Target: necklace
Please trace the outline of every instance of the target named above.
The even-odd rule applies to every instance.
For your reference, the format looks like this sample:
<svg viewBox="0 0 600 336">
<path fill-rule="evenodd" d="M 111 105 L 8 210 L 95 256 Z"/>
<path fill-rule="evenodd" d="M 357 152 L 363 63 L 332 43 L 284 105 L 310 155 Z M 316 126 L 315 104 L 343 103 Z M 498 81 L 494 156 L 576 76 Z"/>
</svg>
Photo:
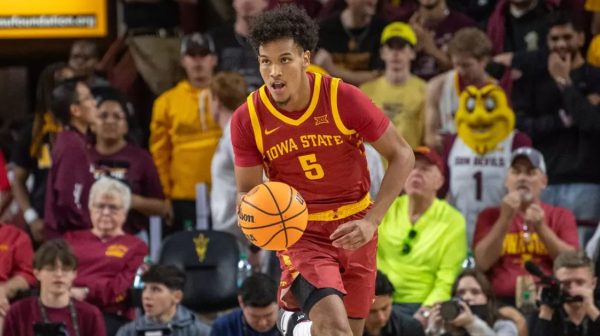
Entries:
<svg viewBox="0 0 600 336">
<path fill-rule="evenodd" d="M 530 231 L 530 230 L 529 226 L 525 220 L 524 219 L 521 225 L 522 227 L 522 236 L 523 240 L 526 244 L 530 243 L 532 238 L 532 234 Z"/>
</svg>

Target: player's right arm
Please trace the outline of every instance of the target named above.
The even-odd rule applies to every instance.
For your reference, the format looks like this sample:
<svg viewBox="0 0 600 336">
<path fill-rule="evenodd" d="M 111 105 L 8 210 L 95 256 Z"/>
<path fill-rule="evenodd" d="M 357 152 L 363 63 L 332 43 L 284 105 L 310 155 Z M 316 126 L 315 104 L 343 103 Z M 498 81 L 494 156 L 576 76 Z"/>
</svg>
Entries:
<svg viewBox="0 0 600 336">
<path fill-rule="evenodd" d="M 238 205 L 242 196 L 256 186 L 263 182 L 263 158 L 258 148 L 248 112 L 247 104 L 243 104 L 235 111 L 231 120 L 231 138 L 234 155 L 234 170 L 238 194 L 237 203 Z"/>
<path fill-rule="evenodd" d="M 261 184 L 263 181 L 263 166 L 261 165 L 250 167 L 241 167 L 236 165 L 234 168 L 235 172 L 236 183 L 238 192 L 237 203 L 238 205 L 241 197 L 257 185 Z"/>
</svg>

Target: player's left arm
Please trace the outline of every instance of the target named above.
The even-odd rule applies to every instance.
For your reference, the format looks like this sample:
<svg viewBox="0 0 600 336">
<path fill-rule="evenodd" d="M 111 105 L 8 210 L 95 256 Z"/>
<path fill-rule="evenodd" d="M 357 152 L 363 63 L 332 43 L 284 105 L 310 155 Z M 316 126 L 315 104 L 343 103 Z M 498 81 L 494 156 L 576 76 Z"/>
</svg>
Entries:
<svg viewBox="0 0 600 336">
<path fill-rule="evenodd" d="M 375 141 L 370 144 L 388 161 L 388 167 L 382 181 L 380 190 L 376 198 L 374 205 L 363 219 L 346 223 L 339 226 L 336 230 L 330 237 L 334 246 L 346 249 L 353 250 L 357 249 L 370 241 L 387 210 L 396 197 L 400 194 L 406 179 L 414 164 L 414 154 L 411 148 L 405 140 L 399 136 L 393 124 L 390 123 L 382 135 Z"/>
</svg>

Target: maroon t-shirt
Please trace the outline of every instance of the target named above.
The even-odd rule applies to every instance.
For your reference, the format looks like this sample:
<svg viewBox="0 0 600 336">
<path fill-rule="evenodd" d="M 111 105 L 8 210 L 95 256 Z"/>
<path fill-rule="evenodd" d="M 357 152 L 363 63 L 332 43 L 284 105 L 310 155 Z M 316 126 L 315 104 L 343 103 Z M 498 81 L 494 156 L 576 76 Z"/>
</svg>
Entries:
<svg viewBox="0 0 600 336">
<path fill-rule="evenodd" d="M 97 152 L 95 148 L 91 147 L 89 152 L 92 169 L 95 178 L 108 175 L 115 178 L 126 181 L 131 189 L 132 193 L 145 197 L 165 199 L 158 174 L 154 163 L 149 153 L 145 150 L 133 144 L 128 144 L 117 152 L 110 155 L 103 155 Z M 147 227 L 148 219 L 145 215 L 135 210 L 131 209 L 123 229 L 128 233 L 134 234 Z"/>
<path fill-rule="evenodd" d="M 474 21 L 465 15 L 459 12 L 450 10 L 448 15 L 441 21 L 428 25 L 424 28 L 433 32 L 436 46 L 445 52 L 447 51 L 447 45 L 454 34 L 456 32 L 462 28 L 474 26 L 476 25 Z M 439 67 L 434 57 L 423 52 L 419 52 L 414 63 L 413 72 L 416 75 L 426 80 L 428 80 L 446 70 Z"/>
<path fill-rule="evenodd" d="M 3 336 L 33 336 L 33 325 L 37 322 L 44 322 L 38 304 L 38 297 L 29 297 L 12 304 L 5 319 Z M 85 302 L 78 301 L 74 301 L 78 324 L 81 336 L 105 336 L 106 334 L 104 321 L 99 309 Z M 76 335 L 73 326 L 73 322 L 69 306 L 62 308 L 45 308 L 49 322 L 61 322 L 66 325 L 69 335 Z"/>
<path fill-rule="evenodd" d="M 97 237 L 89 230 L 69 232 L 65 235 L 65 239 L 71 247 L 78 260 L 77 276 L 74 282 L 74 287 L 87 287 L 89 291 L 86 301 L 98 307 L 104 312 L 112 313 L 133 319 L 135 311 L 124 303 L 129 290 L 132 286 L 137 268 L 142 264 L 144 258 L 148 253 L 148 247 L 143 241 L 132 235 L 127 234 L 103 240 Z"/>
<path fill-rule="evenodd" d="M 517 276 L 530 274 L 524 269 L 524 263 L 530 260 L 537 264 L 547 274 L 552 274 L 553 260 L 548 253 L 544 244 L 537 233 L 532 233 L 528 243 L 523 236 L 523 214 L 518 214 L 509 225 L 508 231 L 504 239 L 501 255 L 497 262 L 488 270 L 488 275 L 491 280 L 495 295 L 500 298 L 514 298 L 516 287 Z M 546 224 L 562 241 L 578 249 L 579 245 L 575 216 L 566 208 L 555 207 L 542 203 L 541 205 L 544 211 Z M 482 239 L 489 233 L 500 214 L 500 207 L 486 209 L 480 213 L 476 225 L 473 242 L 473 250 Z"/>
<path fill-rule="evenodd" d="M 52 160 L 53 164 L 48 175 L 44 214 L 46 239 L 61 237 L 66 231 L 89 229 L 91 225 L 88 208 L 88 201 L 89 191 L 93 182 L 93 177 L 90 173 L 90 167 L 89 158 L 87 153 L 89 145 L 85 135 L 70 126 L 58 134 L 52 152 Z"/>
</svg>

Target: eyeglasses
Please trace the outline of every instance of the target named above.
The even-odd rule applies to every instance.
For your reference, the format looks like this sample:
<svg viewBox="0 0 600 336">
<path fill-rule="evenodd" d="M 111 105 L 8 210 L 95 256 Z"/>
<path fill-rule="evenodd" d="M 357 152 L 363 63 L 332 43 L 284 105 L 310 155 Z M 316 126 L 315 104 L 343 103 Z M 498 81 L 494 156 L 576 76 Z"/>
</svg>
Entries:
<svg viewBox="0 0 600 336">
<path fill-rule="evenodd" d="M 123 208 L 122 207 L 114 204 L 104 203 L 95 203 L 92 205 L 96 210 L 101 211 L 107 210 L 111 213 L 114 213 Z"/>
<path fill-rule="evenodd" d="M 417 235 L 417 231 L 413 228 L 411 228 L 407 236 L 404 240 L 401 252 L 404 256 L 410 253 L 412 248 L 410 243 L 415 239 Z"/>
</svg>

